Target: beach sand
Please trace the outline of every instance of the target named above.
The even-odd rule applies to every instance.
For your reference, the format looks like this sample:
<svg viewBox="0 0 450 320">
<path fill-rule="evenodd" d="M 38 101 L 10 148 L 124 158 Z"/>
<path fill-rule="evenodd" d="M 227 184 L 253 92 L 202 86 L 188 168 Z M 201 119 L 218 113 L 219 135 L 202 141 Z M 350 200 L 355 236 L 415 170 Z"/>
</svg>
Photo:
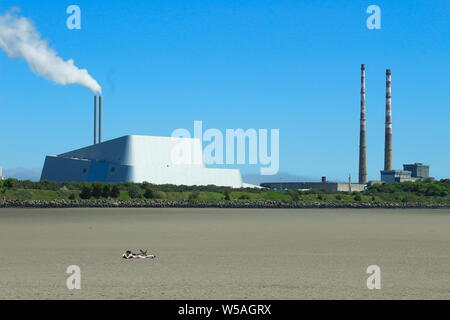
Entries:
<svg viewBox="0 0 450 320">
<path fill-rule="evenodd" d="M 247 209 L 0 209 L 0 299 L 450 299 L 450 210 L 308 209 L 279 210 Z M 81 290 L 68 290 L 66 286 L 66 268 L 72 264 L 81 267 Z M 381 290 L 369 290 L 365 284 L 369 275 L 365 272 L 369 265 L 378 265 L 381 269 Z M 123 260 L 120 255 L 128 248 L 136 250 L 142 247 L 158 257 L 153 260 Z"/>
</svg>

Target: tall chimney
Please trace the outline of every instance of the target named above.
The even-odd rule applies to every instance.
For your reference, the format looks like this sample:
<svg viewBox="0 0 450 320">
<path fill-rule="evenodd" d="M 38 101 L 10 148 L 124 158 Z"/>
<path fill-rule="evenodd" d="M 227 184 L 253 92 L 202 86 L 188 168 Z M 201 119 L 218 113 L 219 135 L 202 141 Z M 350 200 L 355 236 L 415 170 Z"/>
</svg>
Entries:
<svg viewBox="0 0 450 320">
<path fill-rule="evenodd" d="M 386 110 L 385 133 L 385 150 L 384 171 L 392 171 L 392 121 L 391 98 L 391 70 L 387 68 L 386 73 Z"/>
<path fill-rule="evenodd" d="M 97 132 L 98 134 L 97 125 L 98 122 L 97 117 L 97 96 L 94 96 L 94 145 L 97 144 L 98 139 L 97 138 Z"/>
<path fill-rule="evenodd" d="M 102 96 L 99 96 L 98 99 L 99 116 L 98 123 L 98 143 L 101 143 L 102 141 Z"/>
<path fill-rule="evenodd" d="M 363 63 L 361 66 L 361 85 L 360 100 L 361 98 L 360 105 L 360 136 L 359 159 L 359 184 L 367 184 L 367 178 L 366 155 L 366 99 L 365 76 L 365 66 Z"/>
</svg>

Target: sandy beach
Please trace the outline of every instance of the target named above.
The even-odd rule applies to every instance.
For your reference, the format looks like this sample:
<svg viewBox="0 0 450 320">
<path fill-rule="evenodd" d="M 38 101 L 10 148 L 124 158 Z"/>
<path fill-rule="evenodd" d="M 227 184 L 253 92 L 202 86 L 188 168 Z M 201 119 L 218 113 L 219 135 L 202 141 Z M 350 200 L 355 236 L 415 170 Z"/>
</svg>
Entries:
<svg viewBox="0 0 450 320">
<path fill-rule="evenodd" d="M 417 209 L 390 210 L 386 209 L 285 209 L 281 210 L 263 209 L 0 209 L 0 299 L 446 299 L 450 298 L 450 209 L 435 210 Z M 68 290 L 66 286 L 66 268 L 72 264 L 81 267 L 81 290 Z M 382 290 L 369 290 L 365 284 L 369 275 L 365 271 L 369 265 L 377 265 L 381 268 Z M 120 255 L 128 248 L 137 250 L 141 247 L 158 256 L 156 260 L 123 260 Z"/>
</svg>

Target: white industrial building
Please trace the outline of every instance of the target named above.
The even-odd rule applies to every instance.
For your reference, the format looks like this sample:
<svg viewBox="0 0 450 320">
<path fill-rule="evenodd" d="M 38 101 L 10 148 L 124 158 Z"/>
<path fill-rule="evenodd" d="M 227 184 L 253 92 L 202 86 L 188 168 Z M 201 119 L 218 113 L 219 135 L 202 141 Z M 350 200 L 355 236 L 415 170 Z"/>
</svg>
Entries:
<svg viewBox="0 0 450 320">
<path fill-rule="evenodd" d="M 199 139 L 130 135 L 99 143 L 80 149 L 55 156 L 47 156 L 42 173 L 41 180 L 46 180 L 62 182 L 130 182 L 141 183 L 145 181 L 155 184 L 194 185 L 209 185 L 226 186 L 237 188 L 250 186 L 243 183 L 239 169 L 226 169 L 206 168 L 203 161 L 201 141 Z"/>
</svg>

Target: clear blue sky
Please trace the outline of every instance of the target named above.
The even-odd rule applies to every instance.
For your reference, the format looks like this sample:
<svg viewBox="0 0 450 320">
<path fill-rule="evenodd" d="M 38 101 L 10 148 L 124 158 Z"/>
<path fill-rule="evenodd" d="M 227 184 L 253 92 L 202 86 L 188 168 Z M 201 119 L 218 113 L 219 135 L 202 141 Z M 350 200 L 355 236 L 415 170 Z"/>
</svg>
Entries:
<svg viewBox="0 0 450 320">
<path fill-rule="evenodd" d="M 385 89 L 385 68 L 391 68 L 393 73 L 394 167 L 400 169 L 403 163 L 423 162 L 431 165 L 431 174 L 438 178 L 450 177 L 450 0 L 382 1 L 362 1 L 210 0 L 132 1 L 116 0 L 38 1 L 0 0 L 0 14 L 13 7 L 21 7 L 21 14 L 35 21 L 38 29 L 63 59 L 73 58 L 78 66 L 85 68 L 103 85 L 105 103 L 104 138 L 109 139 L 128 134 L 169 135 L 176 128 L 192 128 L 194 120 L 202 120 L 205 128 L 280 128 L 280 169 L 283 173 L 316 179 L 325 174 L 331 179 L 345 180 L 349 172 L 356 178 L 358 169 L 359 97 L 359 70 L 361 62 L 367 66 L 368 150 L 368 179 L 378 179 L 383 165 Z M 0 107 L 1 131 L 0 166 L 7 168 L 40 168 L 47 154 L 57 154 L 90 144 L 92 140 L 92 93 L 80 86 L 59 86 L 30 72 L 24 61 L 10 59 L 0 51 Z M 82 30 L 66 29 L 66 7 L 77 3 L 82 9 Z M 367 30 L 365 9 L 373 3 L 381 7 L 382 30 Z M 260 167 L 242 166 L 242 173 L 257 173 Z"/>
</svg>

